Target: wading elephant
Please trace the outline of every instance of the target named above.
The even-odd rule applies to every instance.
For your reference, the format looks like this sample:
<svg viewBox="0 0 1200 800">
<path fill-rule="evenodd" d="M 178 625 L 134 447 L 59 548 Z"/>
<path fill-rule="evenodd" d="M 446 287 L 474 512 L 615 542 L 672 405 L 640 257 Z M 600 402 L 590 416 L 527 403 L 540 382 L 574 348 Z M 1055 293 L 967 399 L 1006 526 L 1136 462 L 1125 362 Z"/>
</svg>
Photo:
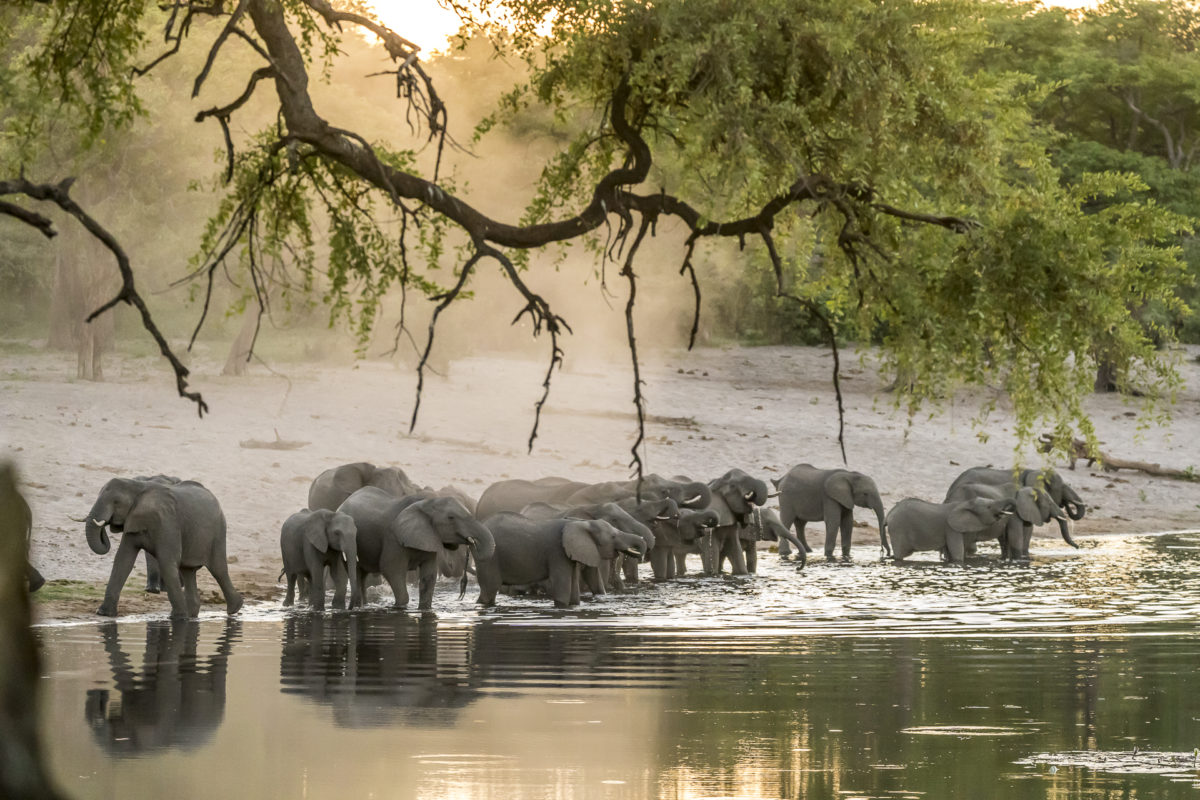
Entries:
<svg viewBox="0 0 1200 800">
<path fill-rule="evenodd" d="M 718 523 L 712 535 L 712 567 L 719 575 L 725 560 L 729 561 L 731 574 L 740 575 L 756 572 L 757 552 L 757 532 L 748 527 L 754 510 L 766 502 L 769 488 L 765 482 L 751 476 L 739 469 L 732 469 L 720 477 L 709 482 L 711 498 L 708 508 L 718 513 Z"/>
<path fill-rule="evenodd" d="M 364 462 L 358 462 L 329 469 L 319 475 L 313 482 L 309 490 L 308 508 L 314 510 L 321 509 L 336 510 L 352 494 L 360 488 L 371 486 L 382 490 L 393 497 L 405 497 L 422 491 L 421 487 L 412 482 L 400 468 L 380 467 Z"/>
<path fill-rule="evenodd" d="M 580 598 L 581 568 L 598 569 L 603 561 L 610 560 L 619 552 L 640 560 L 644 553 L 644 540 L 639 536 L 619 531 L 603 520 L 579 520 L 558 518 L 545 520 L 535 520 L 516 513 L 504 512 L 490 516 L 484 523 L 495 539 L 495 558 L 476 565 L 480 592 L 477 602 L 486 606 L 494 605 L 496 596 L 502 586 L 522 586 L 549 582 L 550 594 L 558 608 L 578 605 Z M 592 588 L 603 593 L 603 586 Z"/>
<path fill-rule="evenodd" d="M 826 558 L 833 558 L 840 531 L 843 560 L 850 558 L 853 531 L 853 508 L 857 506 L 872 509 L 876 514 L 881 547 L 885 553 L 890 554 L 883 504 L 877 486 L 871 478 L 861 473 L 842 469 L 821 470 L 808 464 L 794 466 L 782 479 L 773 482 L 779 491 L 779 517 L 785 529 L 795 526 L 797 539 L 809 550 L 804 531 L 808 522 L 824 521 L 826 532 L 824 551 Z"/>
<path fill-rule="evenodd" d="M 675 507 L 671 500 L 663 500 L 641 509 L 635 507 L 632 513 L 618 503 L 610 502 L 571 507 L 540 503 L 532 504 L 521 510 L 520 514 L 531 519 L 542 520 L 559 518 L 568 519 L 601 520 L 607 522 L 619 531 L 637 536 L 643 540 L 642 554 L 649 553 L 655 544 L 655 536 L 650 528 L 633 514 L 654 516 L 657 511 Z M 637 561 L 626 559 L 625 563 L 629 569 L 621 570 L 616 562 L 623 558 L 623 554 L 617 554 L 613 560 L 607 561 L 594 571 L 590 567 L 585 570 L 584 583 L 594 590 L 598 584 L 618 590 L 624 589 L 624 579 L 637 582 Z"/>
<path fill-rule="evenodd" d="M 695 510 L 686 509 L 679 511 L 677 518 L 659 520 L 654 523 L 655 545 L 648 555 L 655 580 L 667 580 L 686 575 L 686 556 L 691 553 L 700 553 L 704 573 L 715 572 L 711 560 L 713 550 L 712 535 L 719 521 L 719 514 L 713 509 Z"/>
<path fill-rule="evenodd" d="M 290 516 L 283 524 L 281 531 L 281 553 L 288 586 L 283 605 L 287 608 L 294 603 L 297 579 L 303 577 L 307 585 L 309 605 L 315 610 L 323 610 L 325 598 L 324 581 L 325 568 L 329 569 L 334 581 L 333 609 L 345 609 L 347 577 L 350 585 L 350 608 L 361 607 L 362 599 L 357 566 L 357 530 L 353 519 L 346 514 L 325 509 L 310 510 L 304 509 Z"/>
<path fill-rule="evenodd" d="M 670 498 L 680 507 L 705 508 L 709 501 L 709 489 L 703 483 L 664 478 L 653 474 L 644 477 L 641 487 L 640 498 L 636 480 L 588 484 L 557 477 L 549 477 L 531 481 L 516 479 L 497 482 L 485 490 L 479 501 L 477 512 L 479 519 L 484 520 L 497 512 L 518 512 L 526 506 L 540 502 L 554 505 L 577 506 L 609 502 L 617 502 L 631 498 L 645 502 Z"/>
<path fill-rule="evenodd" d="M 764 508 L 759 510 L 759 541 L 778 541 L 778 551 L 782 559 L 788 556 L 793 548 L 798 552 L 797 560 L 802 568 L 806 564 L 807 552 L 804 546 L 794 534 L 783 525 L 776 512 L 771 509 Z"/>
<path fill-rule="evenodd" d="M 581 489 L 586 488 L 588 484 L 559 477 L 545 477 L 536 480 L 510 479 L 497 482 L 489 486 L 480 496 L 476 509 L 477 518 L 483 521 L 494 514 L 502 512 L 518 512 L 526 506 L 537 503 L 564 504 L 571 495 Z"/>
<path fill-rule="evenodd" d="M 1004 516 L 1011 514 L 1015 504 L 1013 500 L 1006 498 L 991 500 L 979 498 L 964 501 L 938 504 L 909 497 L 897 503 L 888 513 L 886 520 L 891 538 L 893 558 L 898 561 L 917 551 L 944 550 L 944 557 L 955 563 L 963 563 L 965 554 L 964 537 L 978 535 L 1000 522 Z"/>
<path fill-rule="evenodd" d="M 1014 503 L 1013 514 L 980 534 L 963 537 L 967 556 L 974 555 L 977 540 L 999 539 L 1002 558 L 1025 561 L 1029 559 L 1029 546 L 1034 526 L 1046 524 L 1052 519 L 1057 520 L 1065 529 L 1066 517 L 1060 507 L 1054 503 L 1046 491 L 1029 486 L 1022 487 L 1013 494 L 1009 494 L 1008 487 L 983 484 L 960 484 L 947 496 L 947 502 L 956 502 L 980 497 L 987 499 L 1012 499 Z M 1065 537 L 1069 543 L 1074 544 L 1068 533 Z"/>
<path fill-rule="evenodd" d="M 1062 509 L 1071 520 L 1083 519 L 1087 507 L 1076 492 L 1065 482 L 1060 474 L 1051 469 L 1027 469 L 1019 471 L 984 467 L 974 467 L 966 470 L 955 479 L 947 493 L 947 499 L 961 486 L 969 484 L 982 484 L 1000 487 L 1006 492 L 1006 496 L 1014 497 L 1020 487 L 1030 487 L 1044 490 L 1056 506 Z M 1070 533 L 1068 521 L 1060 515 L 1054 515 L 1059 524 L 1061 537 L 1071 546 L 1078 548 Z"/>
<path fill-rule="evenodd" d="M 114 478 L 104 485 L 88 515 L 86 530 L 88 544 L 97 554 L 105 554 L 111 549 L 107 530 L 122 534 L 103 601 L 97 613 L 115 617 L 121 590 L 134 564 L 138 552 L 145 551 L 157 559 L 163 584 L 170 600 L 173 618 L 195 617 L 200 609 L 195 576 L 200 567 L 206 567 L 217 581 L 225 598 L 228 614 L 235 614 L 242 606 L 242 599 L 229 578 L 226 556 L 226 523 L 217 499 L 201 484 L 191 481 L 168 484 L 152 480 Z"/>
<path fill-rule="evenodd" d="M 350 496 L 337 510 L 353 519 L 357 529 L 358 563 L 360 586 L 368 573 L 381 573 L 393 590 L 396 608 L 406 608 L 409 598 L 405 576 L 409 569 L 418 569 L 419 597 L 418 610 L 430 610 L 437 577 L 439 554 L 465 545 L 475 554 L 477 572 L 494 555 L 494 542 L 490 531 L 476 520 L 462 504 L 453 498 L 412 496 L 398 499 L 377 487 L 363 487 Z"/>
</svg>

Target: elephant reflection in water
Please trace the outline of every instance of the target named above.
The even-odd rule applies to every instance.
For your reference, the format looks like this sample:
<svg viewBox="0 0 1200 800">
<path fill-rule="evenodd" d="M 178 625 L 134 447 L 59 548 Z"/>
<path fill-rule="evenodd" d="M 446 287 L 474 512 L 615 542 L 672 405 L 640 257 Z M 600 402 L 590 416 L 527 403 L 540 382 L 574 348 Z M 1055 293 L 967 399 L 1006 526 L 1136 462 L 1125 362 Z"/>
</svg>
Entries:
<svg viewBox="0 0 1200 800">
<path fill-rule="evenodd" d="M 131 658 L 121 647 L 119 626 L 115 623 L 103 625 L 101 633 L 119 700 L 111 700 L 109 690 L 88 690 L 84 715 L 96 739 L 110 752 L 133 755 L 161 749 L 187 749 L 200 746 L 209 741 L 223 720 L 225 710 L 227 666 L 233 643 L 240 637 L 240 622 L 226 619 L 213 654 L 206 657 L 197 655 L 201 623 L 195 620 L 147 621 L 145 649 L 140 669 L 133 666 Z"/>
<path fill-rule="evenodd" d="M 332 708 L 335 725 L 353 728 L 377 727 L 394 724 L 398 717 L 415 724 L 446 726 L 455 724 L 457 711 L 479 698 L 479 682 L 470 675 L 469 633 L 460 629 L 439 638 L 436 619 L 424 614 L 418 618 L 402 614 L 378 615 L 297 615 L 286 619 L 280 667 L 281 692 L 298 695 Z"/>
</svg>

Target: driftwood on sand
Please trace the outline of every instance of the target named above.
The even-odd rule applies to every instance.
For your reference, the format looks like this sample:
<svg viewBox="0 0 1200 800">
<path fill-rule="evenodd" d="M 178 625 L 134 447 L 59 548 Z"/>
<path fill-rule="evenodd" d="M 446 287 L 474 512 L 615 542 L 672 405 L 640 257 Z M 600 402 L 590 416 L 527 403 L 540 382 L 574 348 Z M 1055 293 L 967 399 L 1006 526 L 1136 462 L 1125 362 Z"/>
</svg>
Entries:
<svg viewBox="0 0 1200 800">
<path fill-rule="evenodd" d="M 1124 469 L 1138 471 L 1155 476 L 1190 481 L 1200 481 L 1200 474 L 1193 465 L 1182 469 L 1162 466 L 1161 464 L 1127 459 L 1113 456 L 1098 449 L 1091 451 L 1085 441 L 1074 437 L 1067 451 L 1070 469 L 1075 470 L 1077 460 L 1086 460 L 1089 467 L 1098 462 L 1103 471 L 1112 472 Z M 1057 447 L 1059 443 L 1051 433 L 1043 433 L 1039 438 L 1039 451 L 1049 452 Z"/>
<path fill-rule="evenodd" d="M 292 450 L 301 448 L 307 446 L 311 442 L 303 441 L 298 441 L 282 440 L 279 435 L 277 429 L 274 429 L 275 440 L 271 441 L 253 440 L 255 439 L 244 440 L 239 442 L 239 447 L 249 449 L 261 449 Z"/>
</svg>

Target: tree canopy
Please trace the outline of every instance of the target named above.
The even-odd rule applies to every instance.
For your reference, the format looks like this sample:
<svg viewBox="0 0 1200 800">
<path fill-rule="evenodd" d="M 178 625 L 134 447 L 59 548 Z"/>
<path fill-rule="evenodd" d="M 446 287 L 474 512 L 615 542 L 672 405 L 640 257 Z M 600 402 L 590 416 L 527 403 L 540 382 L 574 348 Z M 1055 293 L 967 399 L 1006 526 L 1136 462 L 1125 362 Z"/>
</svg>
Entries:
<svg viewBox="0 0 1200 800">
<path fill-rule="evenodd" d="M 530 447 L 569 328 L 531 279 L 528 253 L 570 244 L 590 248 L 603 275 L 611 268 L 627 285 L 626 316 L 639 435 L 631 453 L 639 470 L 643 408 L 634 315 L 645 239 L 673 223 L 679 235 L 677 268 L 694 286 L 697 319 L 704 303 L 697 265 L 705 254 L 736 245 L 747 270 L 767 270 L 778 297 L 818 323 L 835 349 L 839 330 L 877 337 L 911 410 L 965 383 L 1000 387 L 1013 403 L 1020 438 L 1032 439 L 1041 423 L 1095 437 L 1082 405 L 1100 358 L 1118 365 L 1118 378 L 1155 398 L 1167 398 L 1178 379 L 1154 339 L 1169 336 L 1130 312 L 1151 303 L 1182 309 L 1176 290 L 1184 278 L 1178 242 L 1192 220 L 1148 197 L 1142 177 L 1110 167 L 1066 175 L 1055 155 L 1055 133 L 1039 116 L 1060 86 L 1029 73 L 1004 25 L 1034 13 L 971 0 L 888 2 L 873 0 L 669 0 L 649 5 L 631 0 L 504 0 L 461 9 L 475 36 L 488 36 L 502 55 L 523 60 L 526 77 L 473 135 L 548 112 L 564 136 L 531 197 L 513 197 L 504 218 L 485 213 L 450 167 L 450 155 L 473 139 L 453 126 L 455 97 L 443 97 L 417 47 L 355 4 L 310 0 L 246 0 L 153 4 L 140 0 L 19 0 L 4 12 L 16 25 L 0 26 L 0 90 L 6 98 L 0 179 L 0 212 L 51 233 L 51 222 L 27 201 L 57 203 L 110 247 L 123 278 L 122 290 L 92 316 L 122 302 L 134 305 L 176 372 L 180 392 L 205 406 L 143 303 L 123 247 L 74 201 L 58 175 L 26 177 L 51 129 L 68 125 L 86 147 L 140 115 L 139 80 L 186 48 L 199 48 L 204 64 L 190 79 L 194 94 L 215 89 L 225 99 L 194 114 L 198 123 L 220 126 L 226 150 L 219 203 L 190 264 L 206 316 L 215 278 L 223 271 L 242 276 L 261 310 L 272 288 L 313 293 L 368 332 L 389 293 L 416 291 L 435 304 L 418 375 L 423 377 L 439 313 L 468 296 L 481 264 L 495 263 L 521 298 L 516 311 L 549 339 L 545 391 L 535 411 Z M 397 93 L 395 137 L 369 139 L 315 98 L 312 85 L 327 78 L 345 36 L 373 35 L 389 58 Z M 270 103 L 274 122 L 246 137 L 231 124 L 253 98 Z M 1168 116 L 1147 94 L 1137 107 L 1146 119 Z M 1172 136 L 1168 152 L 1190 152 L 1190 137 Z M 1054 16 L 1052 25 L 1076 25 L 1074 17 Z"/>
</svg>

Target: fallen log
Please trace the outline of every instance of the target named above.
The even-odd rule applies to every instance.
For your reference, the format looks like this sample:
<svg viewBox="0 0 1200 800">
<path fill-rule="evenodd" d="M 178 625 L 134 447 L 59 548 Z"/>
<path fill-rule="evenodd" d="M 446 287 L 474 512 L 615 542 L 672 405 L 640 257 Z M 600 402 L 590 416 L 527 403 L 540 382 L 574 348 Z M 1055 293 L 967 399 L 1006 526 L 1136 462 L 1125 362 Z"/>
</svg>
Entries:
<svg viewBox="0 0 1200 800">
<path fill-rule="evenodd" d="M 1059 447 L 1053 434 L 1043 433 L 1039 438 L 1039 451 L 1045 453 L 1056 449 L 1066 450 L 1070 469 L 1075 470 L 1077 460 L 1086 460 L 1089 467 L 1099 462 L 1101 469 L 1107 472 L 1115 472 L 1122 469 L 1142 472 L 1154 476 L 1189 481 L 1200 481 L 1200 474 L 1194 466 L 1189 466 L 1183 469 L 1165 467 L 1158 463 L 1132 460 L 1115 457 L 1098 449 L 1091 451 L 1084 440 L 1075 437 L 1068 448 Z"/>
</svg>

